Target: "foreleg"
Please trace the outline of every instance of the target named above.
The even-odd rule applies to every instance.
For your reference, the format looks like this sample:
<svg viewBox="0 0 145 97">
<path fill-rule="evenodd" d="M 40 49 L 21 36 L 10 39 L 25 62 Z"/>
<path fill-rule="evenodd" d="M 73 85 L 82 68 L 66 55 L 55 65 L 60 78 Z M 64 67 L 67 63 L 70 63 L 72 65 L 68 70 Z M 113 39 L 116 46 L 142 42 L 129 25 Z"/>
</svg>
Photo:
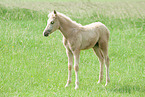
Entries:
<svg viewBox="0 0 145 97">
<path fill-rule="evenodd" d="M 68 87 L 71 82 L 71 73 L 73 62 L 73 53 L 68 49 L 66 49 L 66 51 L 68 58 L 68 76 L 67 85 L 66 83 L 65 87 Z"/>
<path fill-rule="evenodd" d="M 78 75 L 79 65 L 79 57 L 80 51 L 78 50 L 79 51 L 75 51 L 74 54 L 74 67 L 76 79 L 75 84 L 75 89 L 78 89 L 79 83 Z"/>
</svg>

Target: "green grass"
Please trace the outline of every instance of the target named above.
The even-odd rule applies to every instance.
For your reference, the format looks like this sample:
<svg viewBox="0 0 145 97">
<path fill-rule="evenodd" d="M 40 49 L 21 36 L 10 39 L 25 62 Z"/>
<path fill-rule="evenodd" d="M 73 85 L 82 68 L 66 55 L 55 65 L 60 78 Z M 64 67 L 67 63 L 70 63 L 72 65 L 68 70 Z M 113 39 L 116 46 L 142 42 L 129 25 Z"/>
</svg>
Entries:
<svg viewBox="0 0 145 97">
<path fill-rule="evenodd" d="M 90 0 L 91 2 L 81 0 L 80 2 L 71 2 L 72 0 L 64 2 L 50 2 L 46 0 L 40 1 L 42 0 L 28 0 L 21 0 L 21 2 L 18 0 L 1 0 L 0 3 L 0 97 L 15 97 L 19 96 L 30 97 L 52 97 L 56 96 L 61 97 L 69 96 L 74 97 L 101 97 L 99 96 L 108 97 L 144 97 L 145 93 L 145 50 L 145 14 L 144 12 L 145 8 L 144 6 L 145 2 L 140 0 L 124 2 L 112 0 L 106 2 L 99 0 L 96 3 L 95 0 Z M 46 39 L 42 34 L 47 22 L 47 14 L 54 9 L 65 14 L 74 20 L 83 25 L 99 21 L 105 24 L 109 28 L 110 32 L 109 52 L 110 60 L 110 75 L 111 83 L 105 88 L 105 67 L 104 70 L 104 79 L 101 85 L 97 83 L 99 76 L 99 63 L 97 58 L 91 49 L 87 50 L 81 52 L 80 61 L 79 78 L 80 83 L 78 91 L 74 89 L 75 85 L 75 78 L 74 69 L 72 72 L 72 82 L 69 88 L 64 87 L 66 83 L 67 79 L 67 57 L 65 53 L 65 49 L 63 46 L 61 33 L 58 31 L 55 32 Z"/>
</svg>

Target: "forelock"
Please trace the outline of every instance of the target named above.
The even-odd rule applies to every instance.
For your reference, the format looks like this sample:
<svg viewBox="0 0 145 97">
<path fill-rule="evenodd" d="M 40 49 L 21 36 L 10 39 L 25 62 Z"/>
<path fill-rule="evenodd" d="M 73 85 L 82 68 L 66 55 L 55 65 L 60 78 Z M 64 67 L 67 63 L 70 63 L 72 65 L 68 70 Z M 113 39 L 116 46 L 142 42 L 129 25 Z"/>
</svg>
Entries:
<svg viewBox="0 0 145 97">
<path fill-rule="evenodd" d="M 53 13 L 49 13 L 48 16 L 49 19 L 51 17 Z"/>
<path fill-rule="evenodd" d="M 52 15 L 54 17 L 55 16 L 54 12 L 52 12 L 48 14 L 48 18 L 50 18 Z"/>
</svg>

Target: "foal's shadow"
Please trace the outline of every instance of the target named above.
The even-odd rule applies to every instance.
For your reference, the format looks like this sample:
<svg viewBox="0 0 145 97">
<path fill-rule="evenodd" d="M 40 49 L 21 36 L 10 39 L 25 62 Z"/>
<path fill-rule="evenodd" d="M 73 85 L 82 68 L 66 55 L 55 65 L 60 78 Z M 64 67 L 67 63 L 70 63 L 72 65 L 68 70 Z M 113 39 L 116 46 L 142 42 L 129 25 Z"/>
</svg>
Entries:
<svg viewBox="0 0 145 97">
<path fill-rule="evenodd" d="M 124 93 L 128 93 L 129 94 L 137 92 L 141 92 L 145 93 L 145 86 L 144 85 L 140 86 L 142 85 L 116 85 L 116 87 L 111 87 L 110 91 L 115 92 Z"/>
</svg>

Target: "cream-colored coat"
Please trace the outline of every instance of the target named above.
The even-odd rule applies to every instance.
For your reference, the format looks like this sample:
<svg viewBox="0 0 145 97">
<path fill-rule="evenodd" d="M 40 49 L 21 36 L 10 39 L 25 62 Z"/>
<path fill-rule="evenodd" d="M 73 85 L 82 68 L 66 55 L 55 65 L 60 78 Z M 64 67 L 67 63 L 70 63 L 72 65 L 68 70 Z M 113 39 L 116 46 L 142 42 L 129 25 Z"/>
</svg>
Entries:
<svg viewBox="0 0 145 97">
<path fill-rule="evenodd" d="M 71 71 L 73 63 L 73 56 L 74 58 L 74 66 L 76 78 L 76 80 L 75 85 L 76 83 L 75 89 L 77 89 L 79 84 L 78 77 L 79 63 L 79 59 L 80 51 L 83 50 L 91 48 L 93 48 L 93 49 L 95 53 L 98 57 L 100 62 L 100 72 L 98 84 L 99 83 L 102 81 L 103 75 L 103 65 L 105 61 L 106 67 L 106 86 L 110 80 L 109 75 L 109 62 L 108 51 L 109 33 L 110 35 L 109 31 L 105 25 L 100 22 L 93 23 L 88 25 L 84 26 L 73 21 L 68 17 L 63 14 L 62 14 L 55 11 L 51 13 L 50 12 L 47 25 L 43 33 L 45 37 L 46 36 L 47 36 L 53 32 L 58 29 L 60 30 L 63 36 L 63 40 L 66 51 L 68 58 L 68 80 L 66 86 L 67 87 L 71 81 Z"/>
</svg>

